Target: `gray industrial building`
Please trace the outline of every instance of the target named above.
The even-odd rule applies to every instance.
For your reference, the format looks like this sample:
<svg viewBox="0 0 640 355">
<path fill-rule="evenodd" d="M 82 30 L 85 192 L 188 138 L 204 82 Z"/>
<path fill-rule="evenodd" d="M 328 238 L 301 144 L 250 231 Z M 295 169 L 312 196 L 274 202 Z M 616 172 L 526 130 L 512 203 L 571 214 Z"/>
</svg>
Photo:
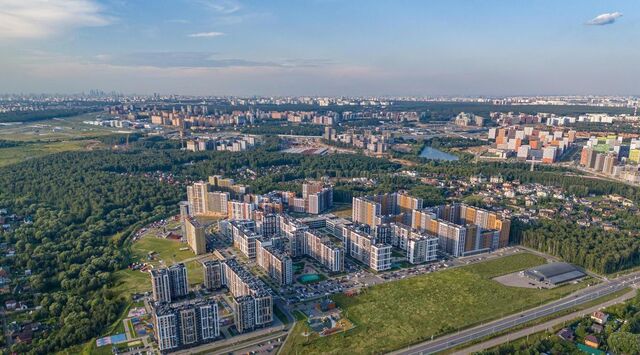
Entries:
<svg viewBox="0 0 640 355">
<path fill-rule="evenodd" d="M 587 274 L 575 266 L 568 263 L 560 262 L 555 262 L 534 267 L 524 271 L 524 275 L 539 282 L 544 282 L 553 285 L 555 285 L 574 280 L 584 277 Z"/>
</svg>

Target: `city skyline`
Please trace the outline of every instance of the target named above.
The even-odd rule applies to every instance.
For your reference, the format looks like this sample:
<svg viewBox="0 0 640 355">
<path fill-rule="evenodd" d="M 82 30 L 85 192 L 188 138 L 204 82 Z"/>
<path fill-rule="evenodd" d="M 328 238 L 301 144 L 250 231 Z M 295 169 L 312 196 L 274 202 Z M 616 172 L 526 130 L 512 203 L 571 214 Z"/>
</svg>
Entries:
<svg viewBox="0 0 640 355">
<path fill-rule="evenodd" d="M 603 2 L 583 1 L 514 3 L 503 1 L 465 2 L 461 1 L 345 2 L 326 0 L 299 2 L 280 1 L 265 3 L 254 1 L 179 0 L 156 6 L 148 1 L 130 2 L 110 0 L 26 1 L 8 0 L 0 14 L 0 48 L 5 54 L 0 61 L 0 93 L 29 92 L 70 93 L 99 89 L 141 94 L 234 95 L 472 95 L 596 94 L 636 95 L 639 75 L 633 64 L 640 60 L 640 52 L 630 45 L 639 26 L 637 11 L 640 5 L 632 1 Z"/>
</svg>

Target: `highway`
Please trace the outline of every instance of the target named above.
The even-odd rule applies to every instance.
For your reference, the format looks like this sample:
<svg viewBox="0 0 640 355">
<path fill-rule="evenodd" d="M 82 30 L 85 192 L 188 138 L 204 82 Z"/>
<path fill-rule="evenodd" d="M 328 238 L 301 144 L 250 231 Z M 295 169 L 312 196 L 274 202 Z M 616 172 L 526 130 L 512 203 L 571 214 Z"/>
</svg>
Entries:
<svg viewBox="0 0 640 355">
<path fill-rule="evenodd" d="M 577 291 L 566 297 L 556 301 L 499 319 L 494 321 L 461 331 L 447 335 L 394 352 L 392 354 L 410 355 L 419 354 L 430 354 L 440 352 L 474 340 L 480 339 L 495 333 L 504 331 L 514 327 L 552 314 L 612 293 L 627 287 L 640 280 L 640 272 L 635 272 L 612 280 L 608 280 L 602 283 Z"/>
</svg>

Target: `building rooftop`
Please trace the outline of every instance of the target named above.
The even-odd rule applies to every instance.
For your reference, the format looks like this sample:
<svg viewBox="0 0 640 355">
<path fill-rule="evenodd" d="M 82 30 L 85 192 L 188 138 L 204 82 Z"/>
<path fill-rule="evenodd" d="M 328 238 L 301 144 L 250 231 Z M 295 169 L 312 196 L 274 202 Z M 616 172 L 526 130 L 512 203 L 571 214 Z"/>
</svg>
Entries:
<svg viewBox="0 0 640 355">
<path fill-rule="evenodd" d="M 578 268 L 570 264 L 562 262 L 555 262 L 542 265 L 526 270 L 525 273 L 532 277 L 541 278 L 553 284 L 556 284 L 576 279 L 585 276 L 586 274 Z"/>
</svg>

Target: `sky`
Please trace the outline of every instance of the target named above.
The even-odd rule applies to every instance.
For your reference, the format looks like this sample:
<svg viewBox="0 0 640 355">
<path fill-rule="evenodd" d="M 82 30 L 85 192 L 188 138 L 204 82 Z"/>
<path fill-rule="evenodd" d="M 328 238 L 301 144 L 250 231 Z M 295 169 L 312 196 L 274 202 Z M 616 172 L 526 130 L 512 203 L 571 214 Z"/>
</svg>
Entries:
<svg viewBox="0 0 640 355">
<path fill-rule="evenodd" d="M 0 0 L 0 93 L 75 93 L 96 89 L 134 94 L 236 95 L 387 96 L 493 96 L 590 94 L 599 95 L 640 95 L 640 0 L 590 0 L 268 0 Z"/>
</svg>

